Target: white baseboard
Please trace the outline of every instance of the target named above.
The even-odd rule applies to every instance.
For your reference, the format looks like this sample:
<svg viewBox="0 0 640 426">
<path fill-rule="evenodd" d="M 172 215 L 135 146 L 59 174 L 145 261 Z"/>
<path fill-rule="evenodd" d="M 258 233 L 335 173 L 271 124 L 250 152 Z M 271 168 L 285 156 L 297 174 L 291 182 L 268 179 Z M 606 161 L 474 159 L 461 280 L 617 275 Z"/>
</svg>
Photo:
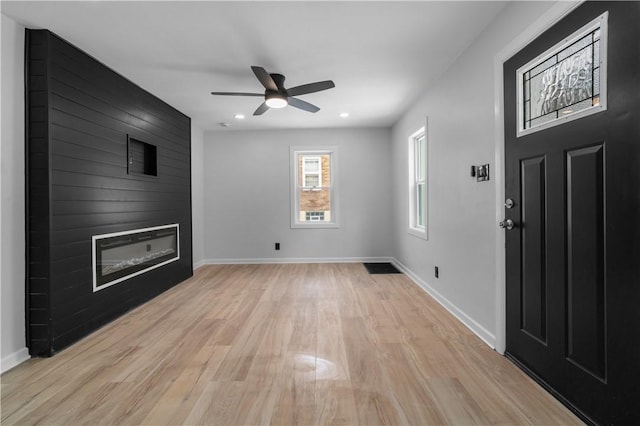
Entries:
<svg viewBox="0 0 640 426">
<path fill-rule="evenodd" d="M 275 264 L 298 263 L 352 263 L 369 262 L 373 263 L 386 262 L 392 262 L 394 258 L 388 257 L 343 257 L 337 258 L 328 257 L 324 258 L 252 258 L 230 259 L 206 259 L 202 262 L 207 265 L 222 264 Z"/>
<path fill-rule="evenodd" d="M 205 260 L 200 260 L 198 261 L 193 263 L 193 270 L 195 270 L 199 268 L 204 265 L 205 265 Z"/>
<path fill-rule="evenodd" d="M 30 359 L 27 347 L 8 355 L 1 359 L 0 364 L 0 373 L 4 373 L 24 362 Z"/>
<path fill-rule="evenodd" d="M 496 341 L 496 337 L 455 305 L 420 278 L 403 264 L 395 259 L 391 260 L 391 261 L 397 268 L 403 272 L 428 294 L 432 297 L 441 305 L 490 347 L 495 350 Z"/>
</svg>

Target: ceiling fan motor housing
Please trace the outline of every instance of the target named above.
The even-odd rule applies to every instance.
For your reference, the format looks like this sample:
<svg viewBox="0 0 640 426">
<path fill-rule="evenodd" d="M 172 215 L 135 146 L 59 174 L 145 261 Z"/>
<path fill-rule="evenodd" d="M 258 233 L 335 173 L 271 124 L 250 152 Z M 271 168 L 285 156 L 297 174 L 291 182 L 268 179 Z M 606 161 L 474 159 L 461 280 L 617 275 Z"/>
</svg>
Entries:
<svg viewBox="0 0 640 426">
<path fill-rule="evenodd" d="M 274 73 L 270 74 L 270 75 L 279 90 L 284 90 L 284 86 L 285 76 L 281 74 Z"/>
</svg>

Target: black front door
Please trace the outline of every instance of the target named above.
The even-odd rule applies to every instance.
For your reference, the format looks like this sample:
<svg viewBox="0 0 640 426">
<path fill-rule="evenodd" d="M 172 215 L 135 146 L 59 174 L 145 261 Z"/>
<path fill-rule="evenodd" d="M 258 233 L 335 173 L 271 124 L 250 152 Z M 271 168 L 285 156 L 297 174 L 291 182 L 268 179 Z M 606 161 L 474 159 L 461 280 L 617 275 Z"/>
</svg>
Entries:
<svg viewBox="0 0 640 426">
<path fill-rule="evenodd" d="M 505 195 L 510 201 L 505 209 L 505 218 L 513 222 L 513 228 L 506 231 L 506 354 L 586 419 L 601 424 L 640 424 L 640 235 L 640 2 L 585 2 L 504 64 L 505 118 Z M 587 38 L 528 73 L 525 67 L 571 37 L 601 16 L 606 16 L 606 32 L 594 31 Z M 562 120 L 586 105 L 603 105 L 606 101 L 606 109 L 591 108 L 595 113 L 572 120 Z M 558 118 L 556 126 L 541 125 L 536 132 L 527 129 L 552 118 Z M 606 50 L 606 63 L 600 65 L 598 49 Z M 589 76 L 587 71 L 601 66 L 602 70 Z M 529 103 L 518 110 L 518 103 Z"/>
</svg>

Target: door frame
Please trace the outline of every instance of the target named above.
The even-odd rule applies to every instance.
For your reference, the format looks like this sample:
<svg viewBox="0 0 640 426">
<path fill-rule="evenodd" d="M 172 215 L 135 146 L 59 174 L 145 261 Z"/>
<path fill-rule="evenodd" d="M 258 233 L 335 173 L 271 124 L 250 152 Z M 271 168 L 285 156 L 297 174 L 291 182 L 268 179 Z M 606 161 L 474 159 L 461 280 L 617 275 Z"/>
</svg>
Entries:
<svg viewBox="0 0 640 426">
<path fill-rule="evenodd" d="M 494 173 L 495 209 L 495 219 L 494 223 L 496 236 L 495 254 L 496 264 L 496 275 L 495 350 L 504 356 L 506 346 L 506 266 L 505 231 L 497 226 L 498 222 L 502 220 L 504 215 L 505 183 L 504 173 L 505 168 L 504 147 L 505 142 L 504 133 L 504 83 L 503 66 L 506 61 L 525 47 L 580 5 L 583 0 L 565 2 L 561 1 L 556 3 L 494 56 L 494 146 L 495 152 L 494 161 L 496 165 Z"/>
</svg>

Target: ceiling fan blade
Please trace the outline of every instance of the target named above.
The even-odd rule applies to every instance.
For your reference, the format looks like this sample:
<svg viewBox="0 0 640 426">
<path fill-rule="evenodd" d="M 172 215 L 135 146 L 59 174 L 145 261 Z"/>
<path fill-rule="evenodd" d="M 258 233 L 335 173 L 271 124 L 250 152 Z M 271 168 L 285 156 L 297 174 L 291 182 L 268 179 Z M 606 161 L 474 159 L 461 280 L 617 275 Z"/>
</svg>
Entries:
<svg viewBox="0 0 640 426">
<path fill-rule="evenodd" d="M 256 66 L 251 66 L 251 68 L 258 79 L 265 88 L 269 90 L 278 91 L 278 88 L 275 82 L 271 76 L 264 68 Z"/>
<path fill-rule="evenodd" d="M 320 91 L 330 89 L 335 87 L 334 81 L 328 80 L 324 81 L 306 84 L 287 89 L 287 94 L 290 96 L 296 96 Z"/>
<path fill-rule="evenodd" d="M 269 109 L 269 106 L 267 106 L 266 102 L 264 102 L 257 108 L 253 114 L 255 116 L 261 115 Z"/>
<path fill-rule="evenodd" d="M 314 105 L 302 100 L 296 98 L 290 97 L 288 97 L 288 104 L 299 109 L 310 112 L 314 113 L 320 110 L 320 108 Z"/>
<path fill-rule="evenodd" d="M 217 95 L 236 96 L 264 96 L 264 94 L 252 93 L 231 92 L 211 92 L 212 95 Z"/>
</svg>

